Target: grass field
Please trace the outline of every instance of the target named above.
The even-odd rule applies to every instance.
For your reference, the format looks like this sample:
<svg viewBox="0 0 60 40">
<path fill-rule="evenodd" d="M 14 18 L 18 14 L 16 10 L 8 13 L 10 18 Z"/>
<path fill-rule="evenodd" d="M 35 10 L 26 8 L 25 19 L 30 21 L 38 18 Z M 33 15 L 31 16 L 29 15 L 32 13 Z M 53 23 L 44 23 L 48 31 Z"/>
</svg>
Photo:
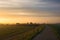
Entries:
<svg viewBox="0 0 60 40">
<path fill-rule="evenodd" d="M 55 33 L 60 40 L 60 24 L 49 24 L 50 27 L 52 27 Z"/>
<path fill-rule="evenodd" d="M 44 29 L 44 25 L 0 25 L 0 40 L 31 40 L 32 38 L 33 37 L 38 33 L 42 31 Z"/>
</svg>

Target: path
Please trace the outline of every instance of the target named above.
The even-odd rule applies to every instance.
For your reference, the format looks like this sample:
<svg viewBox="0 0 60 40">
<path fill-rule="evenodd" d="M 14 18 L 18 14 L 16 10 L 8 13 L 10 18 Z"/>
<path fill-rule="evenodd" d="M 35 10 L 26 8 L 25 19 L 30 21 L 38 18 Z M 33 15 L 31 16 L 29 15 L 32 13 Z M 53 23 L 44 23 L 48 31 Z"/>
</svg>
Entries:
<svg viewBox="0 0 60 40">
<path fill-rule="evenodd" d="M 36 37 L 31 40 L 58 40 L 57 36 L 55 35 L 51 27 L 47 26 L 46 27 L 42 33 L 37 35 Z"/>
</svg>

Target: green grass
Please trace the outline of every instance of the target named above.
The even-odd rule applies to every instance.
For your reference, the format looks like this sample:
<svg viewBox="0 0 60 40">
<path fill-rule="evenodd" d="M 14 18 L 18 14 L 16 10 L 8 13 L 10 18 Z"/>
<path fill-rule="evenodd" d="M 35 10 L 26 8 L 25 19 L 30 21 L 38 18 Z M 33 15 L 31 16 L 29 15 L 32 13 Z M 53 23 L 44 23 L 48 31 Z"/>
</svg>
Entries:
<svg viewBox="0 0 60 40">
<path fill-rule="evenodd" d="M 55 33 L 59 39 L 60 40 L 60 25 L 58 24 L 51 24 L 48 26 L 52 27 Z"/>
<path fill-rule="evenodd" d="M 2 25 L 4 26 L 0 26 L 0 40 L 31 40 L 33 36 L 34 37 L 38 32 L 40 32 L 44 29 L 44 25 L 36 26 L 14 26 L 4 25 L 6 26 Z"/>
</svg>

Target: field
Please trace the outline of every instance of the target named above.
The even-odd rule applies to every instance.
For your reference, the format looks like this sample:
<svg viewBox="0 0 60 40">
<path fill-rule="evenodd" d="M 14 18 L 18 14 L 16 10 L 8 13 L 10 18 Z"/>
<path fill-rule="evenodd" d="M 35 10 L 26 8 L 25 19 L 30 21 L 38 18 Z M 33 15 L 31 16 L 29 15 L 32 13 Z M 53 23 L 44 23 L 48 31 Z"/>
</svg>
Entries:
<svg viewBox="0 0 60 40">
<path fill-rule="evenodd" d="M 44 27 L 43 23 L 42 25 L 38 24 L 22 24 L 18 25 L 0 25 L 0 40 L 32 40 L 33 37 L 37 34 L 43 31 L 45 27 Z"/>
<path fill-rule="evenodd" d="M 60 40 L 60 24 L 47 24 L 51 27 L 52 27 L 55 33 Z"/>
</svg>

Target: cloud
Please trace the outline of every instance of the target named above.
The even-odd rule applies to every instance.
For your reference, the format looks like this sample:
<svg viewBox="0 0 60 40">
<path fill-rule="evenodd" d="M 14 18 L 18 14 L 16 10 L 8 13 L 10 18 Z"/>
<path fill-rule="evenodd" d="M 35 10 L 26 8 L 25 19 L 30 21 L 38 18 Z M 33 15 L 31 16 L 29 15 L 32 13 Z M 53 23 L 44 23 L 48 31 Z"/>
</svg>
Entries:
<svg viewBox="0 0 60 40">
<path fill-rule="evenodd" d="M 44 2 L 39 2 L 39 0 L 0 0 L 0 7 L 35 7 L 40 4 L 41 7 L 43 3 L 44 4 L 46 3 Z"/>
<path fill-rule="evenodd" d="M 42 1 L 49 2 L 60 3 L 60 0 L 44 0 Z"/>
<path fill-rule="evenodd" d="M 60 2 L 59 4 L 60 1 L 58 0 L 0 0 L 0 7 L 3 7 L 8 8 L 6 7 L 11 8 L 39 8 L 37 9 L 42 8 L 58 8 L 59 7 L 60 9 Z"/>
<path fill-rule="evenodd" d="M 49 9 L 55 9 L 53 10 L 58 9 L 60 9 L 60 0 L 0 0 L 0 8 L 3 8 L 1 7 L 6 8 L 19 8 L 17 9 L 22 8 L 26 8 L 30 9 L 28 8 L 39 9 L 44 9 L 42 10 L 46 9 L 44 10 Z"/>
<path fill-rule="evenodd" d="M 0 8 L 7 8 L 12 10 L 12 9 L 16 10 L 15 9 L 17 10 L 18 8 L 18 10 L 22 8 L 22 9 L 26 10 L 24 9 L 29 10 L 38 10 L 36 11 L 41 10 L 50 11 L 54 13 L 56 16 L 57 12 L 59 16 L 60 14 L 60 0 L 0 0 Z M 52 16 L 52 13 L 51 14 Z"/>
</svg>

